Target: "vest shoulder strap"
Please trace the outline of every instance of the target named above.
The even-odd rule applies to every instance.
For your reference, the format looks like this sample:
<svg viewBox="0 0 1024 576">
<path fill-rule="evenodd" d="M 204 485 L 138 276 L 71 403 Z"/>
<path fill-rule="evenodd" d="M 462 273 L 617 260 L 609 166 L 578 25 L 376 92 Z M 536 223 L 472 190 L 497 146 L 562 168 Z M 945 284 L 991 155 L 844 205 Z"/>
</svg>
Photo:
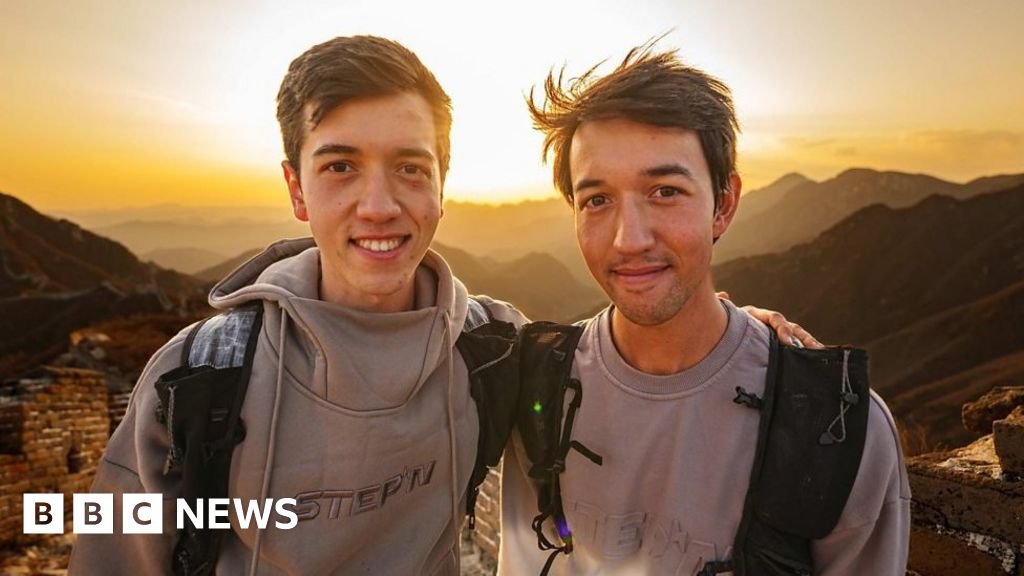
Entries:
<svg viewBox="0 0 1024 576">
<path fill-rule="evenodd" d="M 764 398 L 759 398 L 737 386 L 736 402 L 761 411 L 755 457 L 732 560 L 707 562 L 701 575 L 733 571 L 738 575 L 810 575 L 813 570 L 809 541 L 825 537 L 836 526 L 854 484 L 863 452 L 870 402 L 866 351 L 847 347 L 812 350 L 780 345 L 772 333 Z M 529 476 L 538 483 L 538 514 L 533 524 L 541 550 L 555 550 L 543 569 L 546 574 L 558 552 L 572 552 L 571 534 L 562 509 L 559 480 L 568 450 L 574 448 L 600 464 L 602 459 L 571 439 L 572 420 L 581 401 L 581 384 L 571 377 L 572 361 L 584 327 L 538 322 L 522 328 L 519 340 L 521 395 L 516 419 L 530 463 Z M 542 523 L 551 517 L 563 545 L 555 545 L 544 535 Z M 566 411 L 566 393 L 574 391 Z"/>
<path fill-rule="evenodd" d="M 155 384 L 159 401 L 157 420 L 165 424 L 170 444 L 164 474 L 180 474 L 181 497 L 195 505 L 197 499 L 223 498 L 228 496 L 228 479 L 233 448 L 245 437 L 245 427 L 240 415 L 248 385 L 262 321 L 263 304 L 256 303 L 213 316 L 196 325 L 188 334 L 183 346 L 181 366 L 161 376 Z M 172 557 L 172 574 L 189 576 L 213 574 L 224 530 L 198 529 L 187 523 L 179 534 Z"/>
<path fill-rule="evenodd" d="M 779 345 L 773 333 L 764 399 L 759 399 L 738 387 L 735 402 L 761 410 L 758 440 L 741 522 L 735 541 L 732 561 L 706 563 L 702 576 L 733 570 L 737 575 L 796 575 L 813 573 L 810 541 L 827 536 L 836 526 L 851 492 L 860 464 L 866 436 L 870 404 L 867 354 L 863 350 L 845 347 L 816 350 Z"/>
<path fill-rule="evenodd" d="M 180 473 L 182 497 L 187 499 L 227 497 L 231 457 L 234 447 L 244 439 L 244 423 L 240 418 L 262 322 L 263 306 L 257 303 L 210 317 L 193 327 L 183 344 L 181 365 L 157 379 L 156 387 L 160 403 L 157 418 L 166 425 L 171 442 L 164 474 Z M 518 357 L 515 351 L 516 328 L 511 324 L 494 319 L 485 304 L 470 297 L 466 320 L 456 345 L 469 370 L 471 395 L 477 404 L 480 426 L 477 455 L 467 493 L 467 512 L 472 527 L 476 496 L 489 468 L 497 465 L 512 428 L 518 396 Z M 180 533 L 172 561 L 172 572 L 177 575 L 203 575 L 213 573 L 223 532 L 209 529 L 197 530 L 187 525 Z"/>
<path fill-rule="evenodd" d="M 565 469 L 565 460 L 570 449 L 574 449 L 596 464 L 602 465 L 602 457 L 572 438 L 572 430 L 576 412 L 582 404 L 582 387 L 579 381 L 571 377 L 571 373 L 575 352 L 584 330 L 584 325 L 564 325 L 547 322 L 537 322 L 525 326 L 519 335 L 521 391 L 516 420 L 530 464 L 529 475 L 538 486 L 538 515 L 533 519 L 532 527 L 538 538 L 538 546 L 543 550 L 553 550 L 541 573 L 546 575 L 558 553 L 572 553 L 572 534 L 564 515 L 560 487 L 560 475 Z M 552 542 L 545 532 L 545 522 L 552 519 L 559 542 Z"/>
<path fill-rule="evenodd" d="M 469 375 L 470 393 L 477 407 L 479 430 L 476 458 L 467 489 L 466 508 L 469 528 L 475 528 L 475 505 L 480 486 L 484 481 L 490 468 L 497 466 L 512 430 L 519 393 L 519 366 L 517 350 L 515 344 L 517 330 L 513 324 L 494 319 L 488 308 L 475 297 L 470 297 L 468 314 L 462 330 L 456 342 L 456 346 L 467 367 Z"/>
</svg>

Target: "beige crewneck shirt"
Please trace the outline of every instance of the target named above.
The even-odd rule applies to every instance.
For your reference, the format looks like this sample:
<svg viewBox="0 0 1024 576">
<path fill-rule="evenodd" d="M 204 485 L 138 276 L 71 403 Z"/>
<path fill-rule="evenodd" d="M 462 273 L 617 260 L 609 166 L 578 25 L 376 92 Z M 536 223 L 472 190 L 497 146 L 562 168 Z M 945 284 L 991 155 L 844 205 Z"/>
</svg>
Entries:
<svg viewBox="0 0 1024 576">
<path fill-rule="evenodd" d="M 572 437 L 605 458 L 602 467 L 571 450 L 561 482 L 566 516 L 574 537 L 575 553 L 556 559 L 551 574 L 573 575 L 696 574 L 707 560 L 728 560 L 741 515 L 753 459 L 759 416 L 758 412 L 732 402 L 737 385 L 761 396 L 767 371 L 769 337 L 768 328 L 725 301 L 730 323 L 720 341 L 702 361 L 684 372 L 665 376 L 645 374 L 625 363 L 611 340 L 608 309 L 589 321 L 575 356 L 573 374 L 582 381 L 583 395 Z M 909 487 L 893 421 L 882 400 L 873 394 L 865 452 L 850 499 L 833 534 L 812 544 L 817 575 L 902 575 L 905 570 L 909 532 Z M 503 478 L 503 529 L 499 573 L 505 576 L 538 574 L 549 553 L 540 551 L 530 524 L 537 512 L 535 491 L 528 477 L 525 453 L 517 435 L 505 459 Z"/>
</svg>

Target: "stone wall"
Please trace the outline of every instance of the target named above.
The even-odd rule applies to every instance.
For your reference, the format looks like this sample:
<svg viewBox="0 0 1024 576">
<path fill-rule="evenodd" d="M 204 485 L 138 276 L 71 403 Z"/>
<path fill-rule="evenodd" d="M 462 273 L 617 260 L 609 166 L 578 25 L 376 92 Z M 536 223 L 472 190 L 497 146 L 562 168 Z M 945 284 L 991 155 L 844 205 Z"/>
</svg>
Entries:
<svg viewBox="0 0 1024 576">
<path fill-rule="evenodd" d="M 481 487 L 476 504 L 476 523 L 473 538 L 477 545 L 481 548 L 482 552 L 496 562 L 500 538 L 500 468 L 490 471 Z"/>
<path fill-rule="evenodd" d="M 909 568 L 921 576 L 986 575 L 1024 576 L 1024 436 L 1024 408 L 1015 405 L 1017 401 L 1024 403 L 1024 389 L 997 388 L 977 402 L 964 406 L 964 425 L 973 430 L 991 432 L 969 446 L 949 452 L 924 455 L 909 460 L 908 471 L 913 497 L 911 542 Z"/>
<path fill-rule="evenodd" d="M 131 396 L 131 392 L 122 392 L 120 393 L 110 393 L 108 403 L 108 414 L 110 422 L 110 434 L 112 434 L 122 420 L 127 410 Z"/>
<path fill-rule="evenodd" d="M 87 492 L 109 436 L 110 425 L 107 390 L 102 375 L 92 371 L 61 368 L 43 368 L 32 376 L 6 385 L 0 396 L 0 520 L 0 544 L 11 544 L 26 540 L 22 533 L 22 499 L 24 493 L 37 492 L 49 493 L 62 492 L 65 496 L 65 511 L 71 511 L 72 492 Z M 65 519 L 70 523 L 70 512 Z"/>
</svg>

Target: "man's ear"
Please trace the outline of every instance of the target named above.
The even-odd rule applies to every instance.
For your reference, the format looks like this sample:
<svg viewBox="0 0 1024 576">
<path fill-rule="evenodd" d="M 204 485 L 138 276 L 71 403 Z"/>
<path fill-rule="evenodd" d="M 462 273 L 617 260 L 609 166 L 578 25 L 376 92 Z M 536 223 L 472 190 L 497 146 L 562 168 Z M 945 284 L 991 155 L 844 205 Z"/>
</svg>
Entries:
<svg viewBox="0 0 1024 576">
<path fill-rule="evenodd" d="M 739 204 L 742 185 L 741 179 L 737 173 L 733 172 L 729 177 L 728 185 L 719 196 L 714 216 L 713 229 L 713 237 L 716 241 L 720 237 L 725 233 L 734 217 Z"/>
<path fill-rule="evenodd" d="M 309 220 L 307 208 L 305 203 L 298 171 L 293 168 L 288 160 L 284 160 L 281 164 L 285 180 L 288 187 L 290 200 L 293 208 L 293 212 L 296 218 L 301 221 L 308 222 Z"/>
</svg>

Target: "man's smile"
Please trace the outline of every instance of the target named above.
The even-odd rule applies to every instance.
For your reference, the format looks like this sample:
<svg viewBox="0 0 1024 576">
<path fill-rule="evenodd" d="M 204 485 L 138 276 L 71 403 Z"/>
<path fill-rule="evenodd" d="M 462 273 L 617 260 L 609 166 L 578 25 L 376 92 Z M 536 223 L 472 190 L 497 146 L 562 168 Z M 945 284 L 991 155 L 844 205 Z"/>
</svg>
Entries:
<svg viewBox="0 0 1024 576">
<path fill-rule="evenodd" d="M 396 255 L 412 236 L 407 234 L 405 235 L 379 235 L 355 237 L 351 238 L 349 242 L 354 247 L 361 253 L 372 258 L 379 259 L 387 259 Z"/>
</svg>

